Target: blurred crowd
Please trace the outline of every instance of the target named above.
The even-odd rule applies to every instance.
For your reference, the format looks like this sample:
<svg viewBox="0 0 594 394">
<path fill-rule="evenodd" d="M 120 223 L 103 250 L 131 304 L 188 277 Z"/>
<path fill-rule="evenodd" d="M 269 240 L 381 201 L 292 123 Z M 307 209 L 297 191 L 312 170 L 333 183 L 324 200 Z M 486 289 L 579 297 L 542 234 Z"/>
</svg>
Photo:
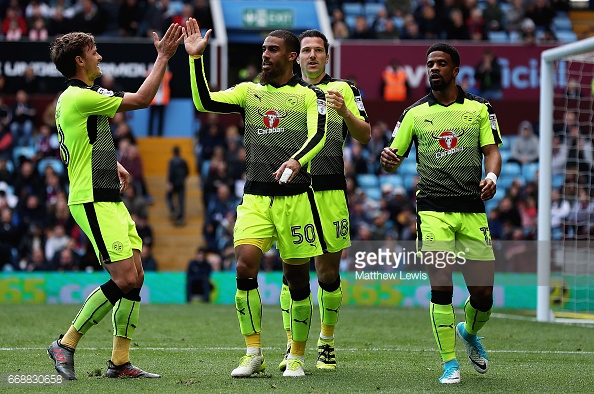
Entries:
<svg viewBox="0 0 594 394">
<path fill-rule="evenodd" d="M 556 14 L 567 12 L 570 8 L 568 0 L 513 0 L 508 1 L 488 0 L 480 2 L 476 0 L 407 0 L 359 1 L 326 0 L 334 34 L 337 39 L 411 39 L 485 40 L 491 31 L 501 31 L 517 37 L 527 43 L 556 41 L 552 22 Z M 17 41 L 24 38 L 32 40 L 45 40 L 49 37 L 75 30 L 88 32 L 97 36 L 116 37 L 150 37 L 155 30 L 160 37 L 172 22 L 184 24 L 188 17 L 195 17 L 203 29 L 213 28 L 211 11 L 208 0 L 173 1 L 169 0 L 33 0 L 29 2 L 6 0 L 0 6 L 1 36 L 8 40 Z M 358 10 L 356 6 L 371 3 L 376 5 L 369 11 Z"/>
</svg>

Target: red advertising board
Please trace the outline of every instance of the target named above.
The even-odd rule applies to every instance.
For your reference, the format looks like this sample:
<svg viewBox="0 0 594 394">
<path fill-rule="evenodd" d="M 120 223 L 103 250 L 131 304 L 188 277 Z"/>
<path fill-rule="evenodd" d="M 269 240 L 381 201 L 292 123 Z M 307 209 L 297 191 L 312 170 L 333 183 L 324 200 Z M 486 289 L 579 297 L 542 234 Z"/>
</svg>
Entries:
<svg viewBox="0 0 594 394">
<path fill-rule="evenodd" d="M 426 92 L 426 51 L 433 42 L 406 42 L 390 43 L 374 41 L 359 41 L 341 41 L 340 60 L 341 77 L 349 79 L 354 76 L 358 85 L 363 91 L 367 100 L 381 99 L 381 74 L 384 68 L 391 63 L 392 59 L 397 59 L 407 72 L 412 99 L 421 98 Z M 502 66 L 502 81 L 504 98 L 530 101 L 539 99 L 540 83 L 540 60 L 541 52 L 553 46 L 498 45 L 469 43 L 454 43 L 461 56 L 461 63 L 459 80 L 467 75 L 474 81 L 474 68 L 481 61 L 483 51 L 487 46 L 491 48 Z M 561 88 L 567 80 L 566 72 L 562 62 L 557 71 L 556 80 L 561 82 Z"/>
</svg>

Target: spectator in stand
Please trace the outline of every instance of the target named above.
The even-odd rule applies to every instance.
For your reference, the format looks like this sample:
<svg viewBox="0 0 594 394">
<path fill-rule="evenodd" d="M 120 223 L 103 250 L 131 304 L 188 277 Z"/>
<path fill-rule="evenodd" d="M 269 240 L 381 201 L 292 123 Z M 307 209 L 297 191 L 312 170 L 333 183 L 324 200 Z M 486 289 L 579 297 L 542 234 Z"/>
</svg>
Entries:
<svg viewBox="0 0 594 394">
<path fill-rule="evenodd" d="M 172 22 L 172 18 L 174 14 L 173 10 L 170 7 L 170 0 L 149 0 L 146 9 L 141 26 L 140 31 L 140 36 L 152 36 L 152 32 L 155 31 L 160 37 L 164 33 Z"/>
<path fill-rule="evenodd" d="M 211 277 L 212 267 L 207 260 L 207 249 L 203 247 L 198 247 L 195 258 L 190 261 L 187 268 L 186 279 L 186 299 L 188 303 L 197 298 L 204 302 L 209 302 L 212 289 L 210 278 Z"/>
<path fill-rule="evenodd" d="M 0 131 L 5 130 L 3 129 L 9 130 L 10 124 L 12 120 L 12 111 L 10 107 L 4 103 L 4 99 L 2 95 L 0 95 Z"/>
<path fill-rule="evenodd" d="M 27 93 L 23 90 L 18 90 L 16 94 L 15 101 L 12 107 L 12 122 L 10 126 L 11 132 L 18 146 L 32 146 L 33 140 L 34 123 L 37 110 L 31 102 Z"/>
<path fill-rule="evenodd" d="M 578 200 L 573 205 L 566 221 L 566 237 L 567 237 L 579 240 L 588 240 L 590 233 L 590 217 L 594 211 L 594 201 L 591 201 L 589 192 L 586 188 L 580 187 L 578 191 Z"/>
<path fill-rule="evenodd" d="M 185 183 L 189 173 L 189 169 L 186 161 L 180 156 L 180 147 L 176 146 L 173 149 L 173 155 L 168 164 L 167 190 L 166 201 L 170 212 L 170 216 L 176 225 L 181 226 L 185 225 Z M 174 195 L 177 201 L 174 205 Z"/>
<path fill-rule="evenodd" d="M 32 225 L 27 228 L 25 233 L 20 241 L 18 248 L 20 256 L 28 261 L 32 260 L 35 250 L 45 250 L 46 239 L 43 226 Z M 43 258 L 45 261 L 45 251 L 43 254 Z"/>
<path fill-rule="evenodd" d="M 551 208 L 551 224 L 553 235 L 554 237 L 556 232 L 563 234 L 563 228 L 565 219 L 567 218 L 571 210 L 571 206 L 569 202 L 562 197 L 559 189 L 553 188 L 551 192 L 552 203 Z"/>
<path fill-rule="evenodd" d="M 173 23 L 177 23 L 181 26 L 185 28 L 187 20 L 191 17 L 193 17 L 194 12 L 194 8 L 192 4 L 188 3 L 184 3 L 184 4 L 180 13 L 174 16 L 173 17 Z"/>
<path fill-rule="evenodd" d="M 367 152 L 362 144 L 358 141 L 352 139 L 350 146 L 345 149 L 345 158 L 348 157 L 345 164 L 345 168 L 348 175 L 355 176 L 358 174 L 364 174 L 368 173 L 368 163 L 365 156 L 365 152 Z"/>
<path fill-rule="evenodd" d="M 546 28 L 543 33 L 539 40 L 540 45 L 541 44 L 553 44 L 558 42 L 558 40 L 554 32 L 551 28 Z"/>
<path fill-rule="evenodd" d="M 483 11 L 483 17 L 487 31 L 504 31 L 504 14 L 497 0 L 487 0 L 487 4 Z"/>
<path fill-rule="evenodd" d="M 371 172 L 376 174 L 380 172 L 379 159 L 380 155 L 384 147 L 388 145 L 389 139 L 386 134 L 386 130 L 388 129 L 387 124 L 383 120 L 379 120 L 371 127 L 371 139 L 365 147 L 368 152 L 367 158 L 368 162 L 368 167 Z"/>
<path fill-rule="evenodd" d="M 418 40 L 423 38 L 420 32 L 419 27 L 415 19 L 412 14 L 407 14 L 404 16 L 403 31 L 401 37 L 403 39 Z"/>
<path fill-rule="evenodd" d="M 144 197 L 150 205 L 153 201 L 148 189 L 144 175 L 142 159 L 140 156 L 138 146 L 134 144 L 130 144 L 127 148 L 120 160 L 120 164 L 126 168 L 132 177 L 131 184 L 136 186 L 139 194 Z"/>
<path fill-rule="evenodd" d="M 22 35 L 27 35 L 27 26 L 26 19 L 22 15 L 20 9 L 16 6 L 9 6 L 6 10 L 6 14 L 4 19 L 2 21 L 2 33 L 6 38 L 8 40 L 14 39 L 16 33 L 9 34 L 11 30 L 14 32 L 18 32 Z M 15 40 L 21 39 L 20 37 Z"/>
<path fill-rule="evenodd" d="M 43 182 L 38 173 L 33 162 L 28 159 L 23 159 L 20 164 L 19 171 L 16 177 L 14 185 L 14 193 L 20 198 L 24 197 L 25 198 L 29 195 L 34 195 L 41 196 L 43 193 Z"/>
<path fill-rule="evenodd" d="M 470 14 L 466 21 L 467 26 L 469 31 L 470 39 L 473 41 L 482 41 L 487 39 L 486 32 L 486 27 L 485 22 L 482 15 L 482 10 L 477 7 L 470 9 Z"/>
<path fill-rule="evenodd" d="M 71 22 L 71 31 L 80 31 L 92 34 L 99 37 L 106 29 L 107 23 L 107 18 L 105 12 L 91 0 L 80 0 L 80 8 L 76 7 L 78 9 Z"/>
<path fill-rule="evenodd" d="M 153 230 L 148 221 L 148 217 L 141 215 L 131 215 L 132 219 L 136 223 L 137 231 L 139 235 L 143 242 L 143 245 L 153 246 L 154 240 L 153 234 Z"/>
<path fill-rule="evenodd" d="M 46 240 L 45 249 L 45 255 L 48 260 L 53 260 L 55 255 L 60 253 L 67 246 L 70 239 L 63 226 L 59 224 L 57 224 L 50 230 Z"/>
<path fill-rule="evenodd" d="M 421 15 L 417 20 L 417 22 L 421 36 L 424 39 L 435 40 L 441 37 L 442 28 L 436 15 L 435 8 L 431 5 L 425 5 L 422 9 Z"/>
<path fill-rule="evenodd" d="M 404 68 L 397 59 L 392 59 L 390 63 L 382 72 L 382 96 L 385 101 L 405 101 L 408 95 L 408 87 L 407 74 Z"/>
<path fill-rule="evenodd" d="M 524 236 L 531 239 L 535 238 L 537 227 L 537 216 L 538 212 L 536 204 L 536 199 L 532 196 L 527 196 L 522 207 L 521 205 L 520 213 L 522 221 L 522 227 L 524 232 Z"/>
<path fill-rule="evenodd" d="M 216 146 L 220 146 L 225 147 L 225 134 L 223 126 L 219 123 L 219 114 L 213 113 L 206 113 L 206 120 L 202 123 L 197 135 L 198 139 L 197 159 L 198 167 L 198 173 L 200 173 L 202 164 L 205 161 L 210 160 Z"/>
<path fill-rule="evenodd" d="M 539 138 L 534 133 L 532 124 L 529 121 L 523 120 L 518 127 L 518 135 L 515 139 L 511 148 L 511 156 L 508 162 L 514 162 L 522 165 L 527 163 L 538 162 L 539 154 Z"/>
<path fill-rule="evenodd" d="M 222 222 L 229 212 L 233 212 L 236 210 L 238 202 L 234 195 L 232 195 L 230 187 L 225 184 L 219 184 L 216 190 L 216 197 L 212 198 L 207 208 L 207 215 L 208 221 L 212 223 L 217 227 Z"/>
<path fill-rule="evenodd" d="M 41 15 L 32 20 L 28 34 L 29 40 L 34 41 L 47 41 L 49 34 L 46 25 L 45 21 Z"/>
<path fill-rule="evenodd" d="M 141 3 L 137 0 L 123 0 L 120 4 L 118 15 L 118 19 L 119 35 L 122 37 L 135 37 L 139 36 L 139 32 L 140 26 L 143 20 L 144 12 L 144 3 Z"/>
<path fill-rule="evenodd" d="M 43 81 L 36 75 L 33 67 L 29 66 L 25 70 L 23 76 L 18 80 L 17 85 L 17 89 L 23 90 L 28 94 L 36 94 L 45 92 L 45 85 Z"/>
<path fill-rule="evenodd" d="M 204 30 L 212 29 L 214 26 L 212 19 L 211 11 L 208 0 L 194 0 L 194 9 L 193 13 L 194 17 L 198 22 L 200 28 Z"/>
<path fill-rule="evenodd" d="M 346 25 L 346 23 L 344 13 L 342 9 L 338 7 L 332 10 L 331 17 L 331 26 L 334 30 L 335 24 L 342 22 Z"/>
<path fill-rule="evenodd" d="M 156 121 L 157 128 L 154 134 L 156 136 L 163 136 L 163 128 L 165 116 L 165 107 L 169 104 L 171 95 L 170 82 L 173 73 L 167 68 L 156 95 L 149 108 L 149 116 L 148 135 L 153 137 L 154 125 Z"/>
<path fill-rule="evenodd" d="M 411 11 L 411 0 L 385 0 L 385 5 L 390 15 L 398 17 L 402 17 Z"/>
<path fill-rule="evenodd" d="M 521 228 L 522 224 L 521 217 L 520 213 L 516 205 L 513 203 L 511 197 L 505 196 L 499 203 L 498 207 L 499 215 L 501 221 L 504 225 L 508 223 L 514 228 Z"/>
<path fill-rule="evenodd" d="M 386 8 L 381 7 L 383 8 L 379 8 L 374 18 L 371 28 L 377 34 L 382 32 L 385 31 L 385 27 L 386 23 L 390 18 L 386 9 Z"/>
<path fill-rule="evenodd" d="M 270 249 L 269 251 L 265 252 L 262 258 L 260 269 L 261 272 L 282 271 L 282 261 L 276 250 L 277 249 Z"/>
<path fill-rule="evenodd" d="M 577 170 L 580 178 L 583 178 L 589 181 L 591 171 L 593 163 L 593 157 L 592 142 L 587 136 L 581 135 L 579 124 L 577 122 L 569 124 L 566 138 L 567 156 L 566 168 Z"/>
<path fill-rule="evenodd" d="M 567 83 L 567 87 L 565 92 L 565 96 L 569 99 L 580 99 L 583 97 L 579 83 L 575 78 L 570 78 Z"/>
<path fill-rule="evenodd" d="M 53 133 L 50 127 L 46 124 L 42 124 L 39 128 L 39 133 L 34 138 L 34 145 L 36 154 L 33 158 L 33 161 L 38 162 L 40 159 L 50 157 L 55 158 L 59 158 L 59 143 L 57 134 Z"/>
<path fill-rule="evenodd" d="M 80 267 L 80 257 L 70 248 L 66 247 L 59 252 L 55 254 L 53 258 L 51 259 L 54 270 L 61 272 L 72 271 L 78 271 Z"/>
<path fill-rule="evenodd" d="M 534 45 L 537 43 L 536 30 L 535 22 L 531 19 L 526 17 L 522 22 L 521 27 L 521 35 L 523 43 L 527 45 Z"/>
<path fill-rule="evenodd" d="M 143 243 L 141 254 L 141 256 L 143 264 L 143 269 L 146 271 L 157 271 L 158 269 L 158 264 L 152 253 L 152 249 L 150 245 Z"/>
<path fill-rule="evenodd" d="M 355 39 L 375 39 L 376 37 L 375 32 L 369 26 L 365 15 L 357 15 L 355 18 L 355 23 L 350 38 Z"/>
<path fill-rule="evenodd" d="M 393 19 L 389 18 L 385 22 L 383 31 L 376 33 L 377 39 L 390 40 L 398 39 L 400 36 L 398 29 L 395 24 Z"/>
<path fill-rule="evenodd" d="M 148 204 L 146 200 L 138 191 L 139 187 L 132 183 L 128 189 L 123 193 L 122 200 L 127 208 L 131 215 L 134 214 L 138 216 L 143 216 L 148 217 Z"/>
<path fill-rule="evenodd" d="M 13 219 L 13 212 L 5 203 L 0 206 L 0 267 L 4 270 L 12 270 L 16 269 L 17 260 L 14 258 L 13 251 L 16 254 L 23 232 L 21 226 L 14 224 Z"/>
<path fill-rule="evenodd" d="M 10 125 L 12 118 L 12 111 L 7 105 L 3 104 L 3 99 L 0 95 L 0 159 L 12 160 L 14 144 L 14 139 L 10 129 Z"/>
<path fill-rule="evenodd" d="M 522 23 L 525 18 L 525 9 L 523 5 L 523 0 L 512 0 L 512 7 L 506 11 L 505 20 L 505 26 L 508 33 L 509 34 L 513 33 L 511 32 L 518 33 L 519 36 L 522 31 Z"/>
<path fill-rule="evenodd" d="M 51 10 L 51 17 L 48 22 L 47 27 L 49 36 L 55 36 L 67 33 L 71 31 L 71 27 L 72 21 L 64 15 L 64 8 L 61 6 L 57 6 Z"/>
<path fill-rule="evenodd" d="M 335 39 L 339 40 L 346 39 L 350 38 L 350 33 L 349 28 L 346 23 L 347 22 L 341 21 L 337 21 L 332 24 L 332 29 Z"/>
<path fill-rule="evenodd" d="M 0 186 L 1 184 L 0 190 L 7 191 L 9 185 L 13 185 L 14 181 L 14 169 L 10 170 L 8 169 L 9 164 L 8 163 L 12 160 L 9 158 L 4 158 L 0 156 Z M 0 142 L 1 144 L 1 139 Z"/>
<path fill-rule="evenodd" d="M 460 9 L 455 8 L 451 10 L 449 16 L 450 19 L 446 25 L 446 36 L 448 40 L 469 40 L 470 38 L 469 32 L 464 20 L 462 12 Z"/>
<path fill-rule="evenodd" d="M 547 0 L 533 0 L 533 2 L 529 4 L 527 8 L 526 17 L 530 18 L 534 23 L 537 30 L 545 30 L 552 27 L 552 21 L 556 14 L 555 10 L 551 7 Z"/>
<path fill-rule="evenodd" d="M 62 92 L 61 90 L 50 103 L 46 107 L 43 112 L 42 117 L 42 124 L 49 126 L 52 133 L 57 133 L 55 118 L 56 105 L 59 97 Z"/>
<path fill-rule="evenodd" d="M 565 143 L 561 139 L 560 135 L 554 135 L 552 142 L 552 176 L 561 175 L 565 173 L 567 161 L 567 147 Z"/>
<path fill-rule="evenodd" d="M 49 263 L 45 257 L 43 249 L 39 248 L 33 250 L 31 256 L 26 260 L 27 264 L 25 270 L 29 272 L 52 271 L 53 269 L 52 265 Z"/>
<path fill-rule="evenodd" d="M 482 60 L 476 65 L 475 70 L 474 78 L 479 87 L 479 95 L 487 100 L 499 100 L 503 99 L 503 95 L 501 83 L 502 75 L 502 70 L 497 57 L 496 57 L 491 48 L 485 48 L 483 52 Z"/>
</svg>

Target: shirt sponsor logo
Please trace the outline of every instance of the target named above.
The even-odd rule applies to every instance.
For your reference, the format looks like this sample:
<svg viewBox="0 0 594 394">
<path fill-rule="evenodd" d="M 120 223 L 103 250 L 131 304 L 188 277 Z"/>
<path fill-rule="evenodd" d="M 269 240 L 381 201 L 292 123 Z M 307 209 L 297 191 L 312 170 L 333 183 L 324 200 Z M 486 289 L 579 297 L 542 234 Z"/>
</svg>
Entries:
<svg viewBox="0 0 594 394">
<path fill-rule="evenodd" d="M 96 91 L 100 94 L 105 96 L 110 97 L 114 95 L 114 92 L 110 90 L 104 88 L 100 88 Z"/>
<path fill-rule="evenodd" d="M 365 109 L 361 96 L 356 96 L 355 98 L 355 102 L 359 111 L 365 111 Z"/>
<path fill-rule="evenodd" d="M 281 133 L 286 130 L 283 128 L 279 128 L 280 120 L 288 115 L 286 113 L 282 113 L 276 110 L 270 110 L 263 112 L 259 108 L 258 112 L 262 117 L 264 125 L 268 128 L 262 130 L 261 128 L 257 129 L 258 134 L 262 135 L 266 134 L 277 133 Z"/>
<path fill-rule="evenodd" d="M 464 131 L 458 133 L 451 131 L 442 131 L 439 136 L 432 134 L 433 138 L 438 140 L 440 145 L 445 151 L 436 152 L 436 158 L 440 158 L 449 155 L 459 152 L 463 150 L 463 146 L 457 147 L 458 138 L 464 134 Z"/>
<path fill-rule="evenodd" d="M 392 134 L 392 138 L 396 138 L 394 137 L 396 136 L 399 129 L 401 125 L 401 123 L 399 120 L 396 124 Z"/>
<path fill-rule="evenodd" d="M 489 118 L 491 125 L 492 130 L 497 130 L 497 119 L 495 114 L 491 114 L 490 116 L 489 114 Z"/>
<path fill-rule="evenodd" d="M 318 113 L 321 115 L 326 115 L 326 101 L 324 100 L 317 100 L 318 109 Z"/>
</svg>

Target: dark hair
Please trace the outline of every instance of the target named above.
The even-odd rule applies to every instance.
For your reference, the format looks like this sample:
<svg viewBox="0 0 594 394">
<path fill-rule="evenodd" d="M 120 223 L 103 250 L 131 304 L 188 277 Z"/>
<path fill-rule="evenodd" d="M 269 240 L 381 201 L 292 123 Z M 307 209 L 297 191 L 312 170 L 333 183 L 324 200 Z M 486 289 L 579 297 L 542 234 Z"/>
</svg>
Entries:
<svg viewBox="0 0 594 394">
<path fill-rule="evenodd" d="M 286 48 L 289 52 L 294 52 L 299 53 L 300 49 L 300 43 L 298 37 L 293 33 L 287 30 L 274 30 L 268 34 L 268 36 L 280 38 L 284 41 Z"/>
<path fill-rule="evenodd" d="M 50 44 L 50 56 L 57 69 L 67 78 L 72 78 L 76 73 L 76 65 L 75 58 L 78 56 L 84 56 L 85 51 L 94 47 L 95 45 L 95 40 L 93 35 L 81 32 L 72 32 L 58 37 L 54 42 Z"/>
<path fill-rule="evenodd" d="M 310 29 L 301 33 L 298 38 L 300 43 L 305 38 L 309 37 L 320 38 L 323 40 L 326 53 L 329 53 L 329 43 L 326 36 L 321 32 L 318 30 L 314 29 Z"/>
<path fill-rule="evenodd" d="M 450 55 L 453 62 L 456 67 L 460 67 L 460 57 L 459 53 L 456 48 L 448 44 L 444 43 L 436 43 L 427 50 L 426 57 L 428 57 L 430 53 L 437 51 L 441 51 L 446 53 Z"/>
</svg>

